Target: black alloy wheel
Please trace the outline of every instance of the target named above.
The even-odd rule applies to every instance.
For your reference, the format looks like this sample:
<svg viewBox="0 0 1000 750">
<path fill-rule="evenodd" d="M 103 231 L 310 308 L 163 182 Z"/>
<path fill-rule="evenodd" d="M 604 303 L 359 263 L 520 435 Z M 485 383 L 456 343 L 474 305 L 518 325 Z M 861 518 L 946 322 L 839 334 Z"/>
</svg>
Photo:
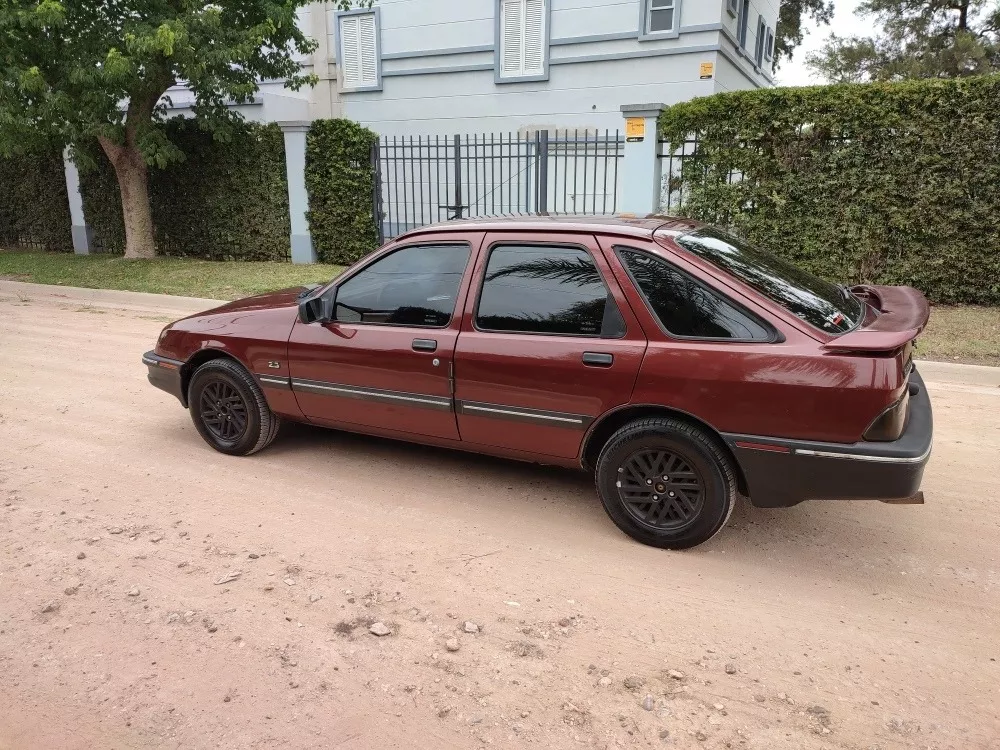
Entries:
<svg viewBox="0 0 1000 750">
<path fill-rule="evenodd" d="M 725 526 L 736 503 L 736 473 L 729 455 L 718 437 L 687 421 L 662 417 L 652 417 L 627 423 L 608 439 L 598 458 L 595 475 L 599 496 L 608 515 L 621 530 L 641 543 L 668 549 L 686 549 L 708 541 Z"/>
<path fill-rule="evenodd" d="M 192 419 L 199 433 L 206 442 L 218 451 L 231 455 L 249 455 L 266 447 L 276 437 L 280 424 L 280 418 L 272 412 L 259 384 L 254 377 L 237 361 L 227 358 L 217 358 L 203 364 L 193 373 L 188 389 L 188 401 Z"/>
</svg>

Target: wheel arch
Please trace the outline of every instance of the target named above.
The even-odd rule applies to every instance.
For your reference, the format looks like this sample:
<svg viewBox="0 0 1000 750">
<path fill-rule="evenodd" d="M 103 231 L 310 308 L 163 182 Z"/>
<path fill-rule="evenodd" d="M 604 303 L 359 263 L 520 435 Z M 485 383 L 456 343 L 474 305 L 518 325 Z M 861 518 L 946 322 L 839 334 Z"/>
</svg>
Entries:
<svg viewBox="0 0 1000 750">
<path fill-rule="evenodd" d="M 603 415 L 590 427 L 584 440 L 580 458 L 582 467 L 588 471 L 594 471 L 601 450 L 615 432 L 630 422 L 645 418 L 658 417 L 679 420 L 701 429 L 714 439 L 723 453 L 730 460 L 736 474 L 739 492 L 747 498 L 749 494 L 748 485 L 742 467 L 731 449 L 722 437 L 721 432 L 708 423 L 689 413 L 676 409 L 654 405 L 639 404 L 624 406 Z"/>
<path fill-rule="evenodd" d="M 205 348 L 197 351 L 187 360 L 181 368 L 181 387 L 182 403 L 184 407 L 188 408 L 188 391 L 191 379 L 195 371 L 202 365 L 210 361 L 220 359 L 228 359 L 238 364 L 242 367 L 247 368 L 239 359 L 230 353 L 220 349 L 210 348 Z"/>
</svg>

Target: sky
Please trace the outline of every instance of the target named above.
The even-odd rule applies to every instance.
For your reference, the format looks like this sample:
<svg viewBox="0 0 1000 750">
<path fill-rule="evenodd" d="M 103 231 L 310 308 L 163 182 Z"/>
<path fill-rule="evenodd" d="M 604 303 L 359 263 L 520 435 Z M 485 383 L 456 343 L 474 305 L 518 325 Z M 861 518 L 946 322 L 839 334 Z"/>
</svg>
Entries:
<svg viewBox="0 0 1000 750">
<path fill-rule="evenodd" d="M 841 36 L 864 35 L 872 30 L 870 22 L 859 18 L 853 13 L 861 0 L 835 0 L 835 16 L 830 26 L 817 27 L 809 20 L 804 27 L 806 31 L 802 45 L 795 49 L 793 59 L 785 63 L 778 69 L 776 79 L 778 85 L 798 86 L 826 83 L 809 71 L 805 64 L 805 58 L 811 52 L 820 48 L 831 32 Z"/>
</svg>

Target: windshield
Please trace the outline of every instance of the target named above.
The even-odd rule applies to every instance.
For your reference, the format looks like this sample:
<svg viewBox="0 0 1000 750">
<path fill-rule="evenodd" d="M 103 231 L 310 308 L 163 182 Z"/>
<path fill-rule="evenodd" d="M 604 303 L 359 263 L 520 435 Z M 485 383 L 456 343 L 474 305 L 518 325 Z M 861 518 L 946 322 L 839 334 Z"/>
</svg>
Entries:
<svg viewBox="0 0 1000 750">
<path fill-rule="evenodd" d="M 783 260 L 719 230 L 704 228 L 676 239 L 677 243 L 684 249 L 727 272 L 808 323 L 830 334 L 838 335 L 854 329 L 862 319 L 864 311 L 863 303 L 844 287 L 839 287 L 815 276 Z"/>
</svg>

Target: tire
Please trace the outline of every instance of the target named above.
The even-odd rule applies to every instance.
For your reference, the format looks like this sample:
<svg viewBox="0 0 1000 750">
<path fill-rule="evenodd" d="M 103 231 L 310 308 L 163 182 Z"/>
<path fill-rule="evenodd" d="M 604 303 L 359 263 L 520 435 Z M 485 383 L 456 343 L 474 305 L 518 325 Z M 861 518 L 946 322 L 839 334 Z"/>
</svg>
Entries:
<svg viewBox="0 0 1000 750">
<path fill-rule="evenodd" d="M 204 440 L 218 451 L 229 455 L 246 456 L 260 451 L 273 441 L 280 427 L 280 418 L 271 411 L 259 386 L 253 377 L 242 365 L 228 358 L 219 358 L 207 362 L 199 367 L 192 376 L 188 392 L 188 403 L 194 425 Z"/>
<path fill-rule="evenodd" d="M 599 496 L 608 515 L 621 530 L 639 542 L 656 547 L 678 550 L 690 548 L 708 541 L 726 525 L 735 506 L 737 481 L 730 461 L 716 440 L 697 427 L 679 420 L 662 418 L 650 418 L 629 423 L 617 431 L 604 446 L 598 459 L 595 476 Z"/>
</svg>

